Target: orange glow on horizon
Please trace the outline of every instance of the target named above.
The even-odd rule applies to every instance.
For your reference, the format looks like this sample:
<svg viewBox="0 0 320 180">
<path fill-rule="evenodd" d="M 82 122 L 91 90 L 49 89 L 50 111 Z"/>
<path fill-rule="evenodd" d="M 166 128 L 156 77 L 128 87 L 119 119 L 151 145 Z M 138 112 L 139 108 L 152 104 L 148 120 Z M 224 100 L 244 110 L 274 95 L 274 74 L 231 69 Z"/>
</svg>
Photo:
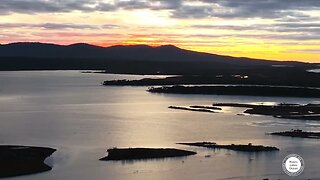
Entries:
<svg viewBox="0 0 320 180">
<path fill-rule="evenodd" d="M 135 45 L 142 44 L 152 46 L 157 46 L 170 44 L 184 49 L 215 54 L 271 60 L 288 61 L 300 61 L 314 63 L 320 63 L 320 40 L 318 35 L 309 36 L 314 28 L 305 27 L 307 32 L 291 32 L 297 30 L 292 28 L 285 32 L 286 29 L 275 29 L 272 24 L 278 24 L 279 28 L 283 27 L 275 19 L 259 18 L 235 18 L 201 17 L 193 19 L 191 18 L 173 18 L 170 10 L 164 10 L 142 9 L 121 9 L 113 11 L 100 12 L 96 11 L 88 12 L 75 11 L 54 13 L 35 13 L 25 14 L 17 12 L 0 15 L 0 43 L 3 44 L 15 42 L 36 42 L 51 43 L 65 45 L 77 43 L 86 43 L 105 47 L 117 45 Z M 319 11 L 310 11 L 310 15 L 317 15 Z M 306 26 L 303 22 L 299 22 L 293 25 L 304 24 L 302 27 Z M 316 21 L 309 24 L 316 26 Z"/>
</svg>

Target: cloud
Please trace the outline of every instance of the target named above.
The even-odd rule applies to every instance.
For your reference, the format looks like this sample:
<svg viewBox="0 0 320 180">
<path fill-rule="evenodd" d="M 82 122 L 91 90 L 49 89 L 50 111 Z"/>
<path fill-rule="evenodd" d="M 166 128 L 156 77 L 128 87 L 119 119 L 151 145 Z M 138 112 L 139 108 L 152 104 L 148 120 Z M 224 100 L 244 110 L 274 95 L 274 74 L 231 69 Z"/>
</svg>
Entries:
<svg viewBox="0 0 320 180">
<path fill-rule="evenodd" d="M 213 7 L 205 5 L 195 5 L 197 6 L 189 5 L 185 5 L 180 7 L 179 8 L 174 10 L 172 13 L 172 17 L 177 18 L 205 18 L 212 17 L 213 15 Z"/>
<path fill-rule="evenodd" d="M 0 28 L 6 28 L 4 29 L 13 28 L 41 28 L 50 30 L 54 30 L 73 29 L 88 29 L 92 30 L 97 29 L 112 29 L 121 28 L 122 26 L 111 24 L 98 25 L 82 24 L 64 23 L 42 23 L 38 24 L 32 23 L 0 23 Z"/>
<path fill-rule="evenodd" d="M 37 13 L 50 13 L 63 12 L 80 11 L 85 12 L 104 11 L 102 12 L 115 11 L 121 9 L 131 10 L 136 9 L 166 10 L 170 10 L 171 17 L 178 18 L 204 18 L 208 17 L 229 18 L 267 18 L 272 19 L 297 21 L 302 19 L 306 20 L 311 19 L 318 18 L 304 12 L 306 11 L 313 10 L 320 10 L 320 0 L 238 0 L 155 0 L 151 1 L 143 0 L 116 0 L 112 1 L 92 0 L 66 0 L 62 1 L 52 0 L 1 0 L 0 7 L 0 11 L 2 14 L 9 13 L 26 13 L 30 14 Z"/>
<path fill-rule="evenodd" d="M 293 28 L 304 28 L 302 27 L 307 28 L 320 28 L 320 23 L 277 23 L 276 25 L 284 27 Z"/>
<path fill-rule="evenodd" d="M 189 26 L 192 28 L 203 29 L 218 29 L 242 31 L 248 31 L 252 30 L 256 31 L 258 30 L 263 31 L 284 32 L 319 32 L 320 34 L 319 28 L 320 30 L 320 23 L 271 23 L 267 24 L 261 24 L 241 25 L 214 25 L 198 24 Z"/>
<path fill-rule="evenodd" d="M 299 34 L 251 34 L 241 35 L 237 35 L 238 37 L 247 38 L 265 39 L 269 40 L 271 39 L 286 40 L 303 41 L 309 41 L 320 40 L 320 34 L 309 34 L 301 33 Z"/>
<path fill-rule="evenodd" d="M 33 0 L 35 1 L 21 0 L 2 0 L 1 4 L 0 5 L 0 12 L 4 14 L 5 13 L 15 12 L 16 13 L 31 13 L 52 12 L 59 12 L 64 11 L 61 6 L 58 6 L 58 5 L 51 2 L 51 3 L 45 1 L 41 1 Z"/>
<path fill-rule="evenodd" d="M 29 27 L 29 24 L 25 23 L 0 23 L 0 27 L 1 29 L 16 28 L 25 27 Z"/>
<path fill-rule="evenodd" d="M 54 23 L 43 23 L 45 24 L 41 24 L 31 25 L 31 26 L 44 28 L 47 29 L 56 29 L 54 30 L 61 29 L 97 29 L 97 26 L 85 24 L 72 24 L 66 23 L 68 24 Z"/>
<path fill-rule="evenodd" d="M 94 33 L 76 32 L 34 32 L 36 33 L 32 33 L 32 35 L 40 37 L 64 37 L 68 38 L 73 37 L 106 37 L 120 37 L 123 35 L 117 34 L 99 33 Z"/>
<path fill-rule="evenodd" d="M 103 29 L 117 29 L 125 27 L 123 26 L 111 24 L 105 24 L 100 27 Z"/>
<path fill-rule="evenodd" d="M 247 0 L 59 0 L 58 0 L 1 0 L 0 5 L 0 14 L 17 13 L 25 13 L 29 14 L 42 13 L 56 13 L 77 11 L 86 12 L 111 12 L 119 10 L 128 10 L 147 9 L 155 11 L 160 11 L 164 10 L 168 12 L 169 18 L 177 18 L 186 19 L 191 18 L 195 19 L 208 18 L 222 18 L 228 22 L 228 19 L 241 18 L 239 19 L 255 18 L 272 19 L 266 24 L 251 24 L 247 25 L 243 23 L 220 25 L 215 25 L 213 20 L 211 24 L 196 24 L 185 28 L 204 29 L 216 29 L 236 31 L 234 34 L 230 33 L 213 35 L 211 34 L 197 35 L 198 38 L 216 38 L 230 36 L 228 37 L 250 38 L 267 39 L 304 40 L 319 40 L 320 32 L 320 17 L 316 16 L 316 13 L 310 13 L 311 10 L 320 11 L 320 0 Z M 90 30 L 101 29 L 120 29 L 125 27 L 112 24 L 97 25 L 85 24 L 63 23 L 43 23 L 39 24 L 29 23 L 0 23 L 0 28 L 38 28 L 52 30 L 61 30 L 86 29 Z"/>
<path fill-rule="evenodd" d="M 189 0 L 182 4 L 177 8 L 172 11 L 172 17 L 179 18 L 206 18 L 211 17 L 227 19 L 240 18 L 255 18 L 272 19 L 276 19 L 280 21 L 283 19 L 287 19 L 299 21 L 300 20 L 319 20 L 319 17 L 315 17 L 310 15 L 306 13 L 306 11 L 313 10 L 320 10 L 320 0 L 287 0 L 289 1 L 281 0 L 201 0 L 195 1 Z"/>
<path fill-rule="evenodd" d="M 122 0 L 111 1 L 93 0 L 59 0 L 1 0 L 0 6 L 0 10 L 1 14 L 14 13 L 25 13 L 29 14 L 40 13 L 57 13 L 62 12 L 81 11 L 85 12 L 104 11 L 115 11 L 121 9 L 128 9 L 126 10 L 135 9 L 142 9 L 147 8 L 155 10 L 173 9 L 181 5 L 182 0 L 157 0 L 153 1 L 135 0 L 124 1 Z"/>
<path fill-rule="evenodd" d="M 320 1 L 316 0 L 303 0 L 305 1 L 297 0 L 292 0 L 288 1 L 280 0 L 262 0 L 264 1 L 256 0 L 235 0 L 237 1 L 231 0 L 199 0 L 207 3 L 210 5 L 216 5 L 221 8 L 216 11 L 212 12 L 212 16 L 215 16 L 225 18 L 237 18 L 241 17 L 246 18 L 252 17 L 269 18 L 275 18 L 283 16 L 304 17 L 309 17 L 300 11 L 306 10 L 317 9 L 319 10 L 320 5 Z M 227 9 L 227 11 L 224 10 Z"/>
<path fill-rule="evenodd" d="M 0 37 L 3 38 L 25 38 L 29 36 L 27 34 L 23 34 L 12 32 L 0 32 Z"/>
<path fill-rule="evenodd" d="M 239 30 L 243 31 L 250 30 L 257 30 L 257 26 L 255 25 L 244 26 L 228 25 L 203 25 L 199 24 L 201 25 L 194 25 L 190 26 L 191 28 L 202 29 L 216 29 L 233 30 Z"/>
<path fill-rule="evenodd" d="M 288 52 L 293 53 L 298 53 L 313 54 L 320 54 L 320 50 L 318 49 L 301 49 L 299 50 L 288 50 Z"/>
<path fill-rule="evenodd" d="M 274 39 L 297 40 L 320 40 L 320 23 L 305 23 L 289 22 L 287 23 L 276 23 L 262 24 L 240 25 L 216 25 L 196 24 L 188 27 L 198 29 L 210 29 L 215 30 L 215 29 L 232 31 L 225 35 L 227 36 L 237 37 L 244 38 L 249 38 L 270 39 Z M 247 31 L 251 31 L 249 35 Z"/>
</svg>

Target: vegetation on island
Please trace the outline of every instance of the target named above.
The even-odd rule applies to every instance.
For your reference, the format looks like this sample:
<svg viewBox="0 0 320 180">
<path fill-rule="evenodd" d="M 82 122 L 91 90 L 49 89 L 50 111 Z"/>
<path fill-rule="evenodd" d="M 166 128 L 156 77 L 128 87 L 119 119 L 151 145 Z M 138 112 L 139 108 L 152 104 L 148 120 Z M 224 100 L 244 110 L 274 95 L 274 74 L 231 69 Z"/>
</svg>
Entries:
<svg viewBox="0 0 320 180">
<path fill-rule="evenodd" d="M 231 103 L 213 103 L 212 106 L 205 106 L 193 105 L 188 107 L 174 106 L 169 106 L 169 108 L 174 109 L 193 111 L 203 112 L 218 113 L 222 111 L 221 107 L 233 107 L 246 108 L 243 113 L 245 113 L 240 115 L 248 114 L 261 115 L 272 116 L 276 118 L 296 119 L 299 120 L 320 120 L 320 104 L 307 104 L 303 105 L 297 104 L 286 104 L 284 103 L 276 105 L 251 104 Z"/>
<path fill-rule="evenodd" d="M 196 152 L 183 150 L 170 148 L 112 148 L 107 150 L 108 154 L 109 155 L 100 159 L 101 160 L 106 160 L 104 161 L 113 160 L 133 160 L 148 159 L 161 158 L 178 157 L 187 156 L 196 154 Z"/>
<path fill-rule="evenodd" d="M 290 131 L 276 132 L 268 133 L 271 135 L 283 136 L 292 137 L 305 138 L 316 139 L 320 139 L 320 132 L 315 132 L 303 131 L 300 129 L 291 129 Z"/>
<path fill-rule="evenodd" d="M 252 145 L 252 143 L 250 143 L 246 145 L 237 145 L 233 144 L 227 145 L 220 145 L 216 143 L 212 142 L 195 142 L 193 143 L 176 143 L 178 144 L 192 146 L 202 147 L 214 149 L 224 149 L 237 151 L 254 152 L 272 151 L 276 151 L 280 150 L 276 147 L 268 146 L 256 145 Z"/>
<path fill-rule="evenodd" d="M 216 95 L 232 95 L 255 96 L 265 96 L 286 97 L 307 97 L 320 98 L 320 89 L 315 88 L 297 87 L 288 87 L 256 86 L 247 86 L 239 85 L 235 86 L 231 85 L 218 85 L 216 86 L 212 85 L 210 86 L 172 86 L 152 87 L 147 90 L 148 92 L 155 93 L 159 93 L 182 94 L 193 94 Z"/>
</svg>

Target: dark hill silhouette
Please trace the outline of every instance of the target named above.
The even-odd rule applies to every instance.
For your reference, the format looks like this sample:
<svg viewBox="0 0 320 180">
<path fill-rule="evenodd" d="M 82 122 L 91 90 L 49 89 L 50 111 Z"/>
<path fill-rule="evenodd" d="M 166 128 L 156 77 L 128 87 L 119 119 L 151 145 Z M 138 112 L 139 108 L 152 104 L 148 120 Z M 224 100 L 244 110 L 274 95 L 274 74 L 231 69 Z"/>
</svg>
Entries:
<svg viewBox="0 0 320 180">
<path fill-rule="evenodd" d="M 213 70 L 231 70 L 263 68 L 269 68 L 273 65 L 281 65 L 308 68 L 314 64 L 298 62 L 283 62 L 226 56 L 185 50 L 172 45 L 166 45 L 157 47 L 153 47 L 146 45 L 138 45 L 102 47 L 83 43 L 79 43 L 65 46 L 61 45 L 31 42 L 23 42 L 19 43 L 13 43 L 4 45 L 0 45 L 0 70 L 26 70 L 49 69 L 90 69 L 107 70 L 111 72 L 124 72 L 129 73 L 152 74 L 158 73 L 169 74 L 198 74 L 202 72 L 210 73 Z"/>
</svg>

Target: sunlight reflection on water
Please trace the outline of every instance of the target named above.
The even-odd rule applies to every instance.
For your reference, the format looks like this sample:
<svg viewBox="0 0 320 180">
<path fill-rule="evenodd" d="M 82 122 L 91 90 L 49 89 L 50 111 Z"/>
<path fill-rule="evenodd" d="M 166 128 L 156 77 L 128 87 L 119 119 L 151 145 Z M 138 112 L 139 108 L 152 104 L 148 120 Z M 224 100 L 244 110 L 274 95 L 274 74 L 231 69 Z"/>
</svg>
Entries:
<svg viewBox="0 0 320 180">
<path fill-rule="evenodd" d="M 58 149 L 49 162 L 54 164 L 53 171 L 27 176 L 12 178 L 13 180 L 72 179 L 70 180 L 88 179 L 103 180 L 107 178 L 114 180 L 131 179 L 135 180 L 142 179 L 191 179 L 270 179 L 287 178 L 280 167 L 282 159 L 289 153 L 298 153 L 304 158 L 307 164 L 305 171 L 299 178 L 306 179 L 320 176 L 318 169 L 320 147 L 318 141 L 305 139 L 298 140 L 289 138 L 266 136 L 264 132 L 280 131 L 298 127 L 307 130 L 320 130 L 319 122 L 309 121 L 298 121 L 281 119 L 265 116 L 237 116 L 237 112 L 243 112 L 243 108 L 223 108 L 223 113 L 208 113 L 181 111 L 168 109 L 170 105 L 184 106 L 195 105 L 210 105 L 214 102 L 255 103 L 273 104 L 285 102 L 290 103 L 317 103 L 320 99 L 302 98 L 231 96 L 199 95 L 175 95 L 153 94 L 146 92 L 146 87 L 104 87 L 99 84 L 108 79 L 124 79 L 141 78 L 141 76 L 94 74 L 84 74 L 77 71 L 43 71 L 21 72 L 0 72 L 0 120 L 0 143 L 5 144 L 19 144 L 45 146 L 53 147 Z M 188 158 L 127 162 L 102 162 L 98 160 L 106 154 L 106 149 L 112 147 L 173 147 L 198 151 L 197 155 Z M 248 143 L 269 145 L 279 147 L 281 151 L 274 153 L 242 153 L 224 150 L 214 150 L 177 145 L 176 142 L 192 142 L 195 141 L 212 141 L 223 144 L 232 143 Z"/>
</svg>

